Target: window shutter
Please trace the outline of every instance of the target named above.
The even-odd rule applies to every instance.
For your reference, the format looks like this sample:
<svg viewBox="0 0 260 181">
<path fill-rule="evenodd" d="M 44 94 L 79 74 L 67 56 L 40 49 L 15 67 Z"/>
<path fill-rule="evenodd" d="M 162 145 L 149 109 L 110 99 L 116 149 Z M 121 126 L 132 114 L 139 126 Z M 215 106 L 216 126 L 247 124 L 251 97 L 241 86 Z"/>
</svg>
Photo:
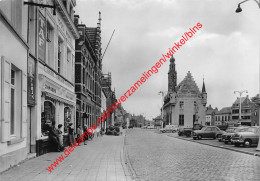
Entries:
<svg viewBox="0 0 260 181">
<path fill-rule="evenodd" d="M 1 97 L 1 136 L 1 142 L 6 142 L 10 140 L 10 91 L 11 71 L 11 63 L 3 57 L 1 57 L 1 74 L 2 72 L 1 79 L 2 92 Z"/>
<path fill-rule="evenodd" d="M 25 138 L 27 135 L 27 77 L 26 73 L 22 72 L 22 134 L 22 138 Z"/>
</svg>

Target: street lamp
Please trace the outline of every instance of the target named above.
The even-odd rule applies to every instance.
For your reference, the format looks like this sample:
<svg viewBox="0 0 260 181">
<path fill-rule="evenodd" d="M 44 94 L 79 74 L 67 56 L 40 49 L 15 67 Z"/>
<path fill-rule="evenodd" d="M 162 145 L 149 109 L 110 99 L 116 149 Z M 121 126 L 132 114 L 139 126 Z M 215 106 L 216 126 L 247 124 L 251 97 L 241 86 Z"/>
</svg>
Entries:
<svg viewBox="0 0 260 181">
<path fill-rule="evenodd" d="M 249 1 L 250 0 L 247 0 L 243 1 L 238 4 L 238 8 L 236 9 L 236 13 L 242 12 L 242 10 L 240 6 L 242 3 Z M 260 61 L 259 63 L 259 93 L 260 91 Z M 260 9 L 260 0 L 254 0 L 257 4 Z M 260 139 L 259 139 L 258 146 L 256 150 L 259 151 L 260 151 Z M 258 98 L 259 100 L 260 98 L 260 92 Z M 260 123 L 260 115 L 259 117 L 259 125 Z M 260 55 L 259 57 L 259 62 L 260 60 Z M 259 137 L 260 137 L 260 131 L 259 133 Z M 259 108 L 260 110 L 260 107 Z"/>
<path fill-rule="evenodd" d="M 240 100 L 239 113 L 239 119 L 241 122 L 241 99 L 242 95 L 244 92 L 247 93 L 249 92 L 246 90 L 242 91 L 234 91 L 234 94 L 239 93 L 240 98 L 239 96 Z"/>
<path fill-rule="evenodd" d="M 240 6 L 241 4 L 246 2 L 250 0 L 245 0 L 239 3 L 237 8 L 235 12 L 238 13 L 242 12 L 242 8 Z M 260 0 L 259 1 L 255 0 L 254 0 L 257 4 L 260 9 Z"/>
</svg>

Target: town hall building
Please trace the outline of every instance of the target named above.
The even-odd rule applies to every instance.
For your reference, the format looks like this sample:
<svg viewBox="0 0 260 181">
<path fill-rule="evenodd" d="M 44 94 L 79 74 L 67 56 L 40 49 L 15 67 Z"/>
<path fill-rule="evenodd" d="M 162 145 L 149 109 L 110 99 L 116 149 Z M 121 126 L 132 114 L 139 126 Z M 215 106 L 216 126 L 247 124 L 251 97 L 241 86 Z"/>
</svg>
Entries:
<svg viewBox="0 0 260 181">
<path fill-rule="evenodd" d="M 203 79 L 203 84 L 201 92 L 189 71 L 183 80 L 177 85 L 177 73 L 175 69 L 175 59 L 171 56 L 168 77 L 168 92 L 164 98 L 163 113 L 163 119 L 164 125 L 172 124 L 173 125 L 177 125 L 180 127 L 192 127 L 197 124 L 205 125 L 205 115 L 207 100 L 207 95 L 204 81 Z"/>
</svg>

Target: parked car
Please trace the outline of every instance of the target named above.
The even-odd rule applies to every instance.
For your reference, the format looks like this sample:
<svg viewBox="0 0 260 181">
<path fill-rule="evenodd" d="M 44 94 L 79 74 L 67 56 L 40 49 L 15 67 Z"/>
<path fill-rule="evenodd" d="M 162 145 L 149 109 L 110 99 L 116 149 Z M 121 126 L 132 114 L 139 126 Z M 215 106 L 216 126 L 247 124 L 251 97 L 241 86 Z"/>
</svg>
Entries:
<svg viewBox="0 0 260 181">
<path fill-rule="evenodd" d="M 215 139 L 222 135 L 222 134 L 226 133 L 226 132 L 219 129 L 218 127 L 214 126 L 205 126 L 207 127 L 203 127 L 201 130 L 197 130 L 193 131 L 193 138 L 194 140 L 198 139 L 207 138 L 211 138 Z"/>
<path fill-rule="evenodd" d="M 129 129 L 132 128 L 133 130 L 133 125 L 129 125 L 128 127 Z"/>
<path fill-rule="evenodd" d="M 240 126 L 242 127 L 231 127 L 227 128 L 225 135 L 224 133 L 219 139 L 218 137 L 219 141 L 223 141 L 225 144 L 229 144 L 227 143 L 231 142 L 231 137 L 237 132 L 243 132 L 248 131 L 246 130 L 250 127 L 246 127 Z"/>
<path fill-rule="evenodd" d="M 155 128 L 154 125 L 149 125 L 151 126 L 147 126 L 147 129 L 154 129 Z"/>
<path fill-rule="evenodd" d="M 160 132 L 164 133 L 168 132 L 172 132 L 173 133 L 178 131 L 178 126 L 176 125 L 166 125 L 165 128 L 160 129 Z"/>
<path fill-rule="evenodd" d="M 252 126 L 248 128 L 247 131 L 243 132 L 239 132 L 235 133 L 233 137 L 232 136 L 231 140 L 234 144 L 236 146 L 244 145 L 246 147 L 251 147 L 251 145 L 256 144 L 258 144 L 259 138 L 259 134 L 260 130 L 259 126 Z"/>
<path fill-rule="evenodd" d="M 190 137 L 192 132 L 193 132 L 193 128 L 179 128 L 178 131 L 178 135 L 180 136 L 184 136 L 185 134 L 186 137 Z"/>
<path fill-rule="evenodd" d="M 146 129 L 148 127 L 146 126 L 142 126 L 141 129 Z"/>
</svg>

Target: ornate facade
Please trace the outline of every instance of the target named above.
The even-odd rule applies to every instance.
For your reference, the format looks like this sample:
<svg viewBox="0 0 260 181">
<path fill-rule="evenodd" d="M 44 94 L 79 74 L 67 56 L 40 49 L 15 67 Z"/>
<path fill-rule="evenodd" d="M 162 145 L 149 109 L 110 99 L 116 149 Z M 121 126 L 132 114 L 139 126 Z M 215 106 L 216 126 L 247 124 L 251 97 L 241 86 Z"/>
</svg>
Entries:
<svg viewBox="0 0 260 181">
<path fill-rule="evenodd" d="M 164 97 L 163 114 L 163 119 L 164 125 L 172 124 L 174 125 L 178 125 L 181 127 L 192 127 L 196 124 L 200 124 L 205 125 L 205 115 L 207 100 L 207 95 L 205 87 L 204 80 L 203 82 L 202 91 L 200 91 L 190 72 L 189 71 L 184 79 L 177 85 L 177 73 L 175 69 L 175 59 L 171 56 L 168 77 L 168 94 Z"/>
<path fill-rule="evenodd" d="M 101 17 L 99 17 L 99 21 L 97 27 L 93 28 L 86 27 L 86 24 L 79 24 L 79 16 L 75 14 L 75 25 L 76 25 L 80 35 L 80 38 L 76 42 L 76 50 L 75 73 L 75 92 L 77 95 L 76 123 L 77 126 L 81 126 L 86 125 L 90 126 L 97 123 L 96 121 L 101 115 L 101 78 L 102 74 L 101 49 L 101 29 L 100 25 Z M 98 16 L 101 16 L 100 12 Z"/>
</svg>

